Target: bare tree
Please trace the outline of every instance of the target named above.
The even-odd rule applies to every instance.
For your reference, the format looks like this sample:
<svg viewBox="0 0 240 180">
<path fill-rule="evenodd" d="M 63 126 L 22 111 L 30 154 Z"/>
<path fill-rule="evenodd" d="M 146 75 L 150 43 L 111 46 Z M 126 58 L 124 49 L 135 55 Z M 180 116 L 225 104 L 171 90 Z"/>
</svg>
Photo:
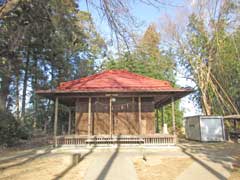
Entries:
<svg viewBox="0 0 240 180">
<path fill-rule="evenodd" d="M 187 79 L 191 79 L 196 84 L 201 96 L 200 97 L 202 108 L 205 114 L 210 115 L 213 113 L 212 106 L 213 108 L 213 96 L 216 98 L 224 115 L 231 113 L 239 114 L 239 111 L 234 102 L 231 98 L 224 86 L 215 76 L 213 71 L 220 55 L 219 54 L 221 48 L 219 42 L 221 34 L 220 33 L 225 23 L 229 29 L 232 27 L 239 27 L 239 21 L 237 13 L 230 12 L 234 10 L 233 3 L 229 0 L 213 0 L 209 1 L 201 0 L 195 0 L 191 5 L 191 11 L 186 14 L 185 22 L 178 19 L 173 20 L 169 17 L 165 18 L 165 22 L 162 24 L 163 36 L 168 46 L 175 51 L 176 58 L 180 65 L 184 66 L 186 70 L 185 74 Z M 191 22 L 189 22 L 189 18 L 194 18 L 195 26 L 193 28 L 192 32 L 188 32 L 189 24 L 191 27 Z M 194 47 L 194 43 L 202 43 L 198 47 Z M 192 37 L 189 33 L 197 33 Z M 202 39 L 199 39 L 201 35 Z M 237 47 L 235 51 L 238 51 Z"/>
<path fill-rule="evenodd" d="M 138 1 L 134 0 L 101 0 L 97 1 L 93 0 L 85 0 L 85 3 L 90 13 L 96 12 L 101 19 L 106 22 L 110 28 L 112 32 L 112 39 L 117 41 L 118 46 L 122 41 L 129 49 L 130 42 L 135 43 L 135 39 L 133 33 L 133 29 L 137 30 L 141 24 L 137 22 L 137 18 L 132 14 L 131 10 L 133 6 L 137 3 L 141 3 L 147 6 L 151 6 L 160 10 L 164 7 L 178 7 L 182 6 L 173 2 L 175 1 L 152 0 L 142 0 Z M 19 2 L 25 0 L 3 0 L 2 4 L 0 4 L 0 18 L 4 17 L 8 13 L 18 6 Z M 78 0 L 78 2 L 82 2 L 84 0 Z"/>
</svg>

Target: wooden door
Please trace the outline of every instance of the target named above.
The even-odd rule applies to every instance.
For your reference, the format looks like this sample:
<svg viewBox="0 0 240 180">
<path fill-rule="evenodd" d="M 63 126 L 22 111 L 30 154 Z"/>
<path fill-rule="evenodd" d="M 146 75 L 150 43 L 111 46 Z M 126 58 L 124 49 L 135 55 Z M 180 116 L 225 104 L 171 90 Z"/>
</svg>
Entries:
<svg viewBox="0 0 240 180">
<path fill-rule="evenodd" d="M 93 115 L 93 134 L 96 135 L 109 135 L 110 133 L 110 123 L 109 118 L 110 120 L 109 111 L 109 98 L 95 98 L 93 101 L 93 107 L 92 111 Z"/>
<path fill-rule="evenodd" d="M 138 133 L 138 113 L 136 99 L 134 98 L 115 98 L 115 101 L 113 101 L 112 106 L 112 116 L 113 134 L 118 135 L 133 135 Z"/>
</svg>

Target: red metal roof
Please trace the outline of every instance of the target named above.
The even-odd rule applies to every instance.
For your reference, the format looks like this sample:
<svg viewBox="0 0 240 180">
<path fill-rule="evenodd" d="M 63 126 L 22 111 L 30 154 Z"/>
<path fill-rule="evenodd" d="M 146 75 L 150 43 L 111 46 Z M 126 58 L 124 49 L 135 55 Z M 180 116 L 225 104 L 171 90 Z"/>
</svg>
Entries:
<svg viewBox="0 0 240 180">
<path fill-rule="evenodd" d="M 111 91 L 117 92 L 126 91 L 182 91 L 187 89 L 183 89 L 173 88 L 170 83 L 171 82 L 160 80 L 159 80 L 144 76 L 137 74 L 124 70 L 108 70 L 103 72 L 86 77 L 75 80 L 59 83 L 61 84 L 57 87 L 57 91 L 63 92 L 88 91 L 102 91 L 100 92 Z"/>
</svg>

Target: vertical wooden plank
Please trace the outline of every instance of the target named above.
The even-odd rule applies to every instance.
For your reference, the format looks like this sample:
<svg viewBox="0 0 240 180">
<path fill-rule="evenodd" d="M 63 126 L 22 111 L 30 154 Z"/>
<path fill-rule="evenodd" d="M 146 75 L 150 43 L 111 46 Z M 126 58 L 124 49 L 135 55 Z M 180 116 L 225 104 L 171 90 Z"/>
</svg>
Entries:
<svg viewBox="0 0 240 180">
<path fill-rule="evenodd" d="M 175 121 L 175 110 L 174 101 L 174 97 L 172 97 L 172 119 L 173 133 L 174 137 L 176 134 Z"/>
<path fill-rule="evenodd" d="M 133 95 L 132 100 L 132 114 L 131 112 L 132 115 L 131 116 L 135 125 L 134 124 L 134 129 L 133 132 L 132 130 L 133 134 L 138 134 L 138 125 L 137 127 L 138 121 L 138 114 L 136 113 L 136 109 L 135 104 L 136 106 L 135 102 L 135 98 Z"/>
<path fill-rule="evenodd" d="M 109 132 L 112 137 L 112 97 L 110 97 L 109 100 Z"/>
<path fill-rule="evenodd" d="M 95 133 L 95 119 L 94 115 L 95 107 L 92 107 L 96 104 L 95 103 L 94 104 L 95 100 L 92 100 L 91 105 L 91 126 L 92 124 L 91 129 L 92 135 L 96 134 Z"/>
<path fill-rule="evenodd" d="M 75 128 L 74 133 L 77 134 L 78 134 L 77 130 L 77 126 L 79 114 L 79 99 L 77 98 L 75 102 Z"/>
<path fill-rule="evenodd" d="M 69 113 L 68 111 L 69 114 L 68 125 L 68 135 L 72 134 L 71 133 L 71 109 L 69 109 Z"/>
<path fill-rule="evenodd" d="M 162 125 L 161 123 L 162 128 L 162 132 L 163 134 L 164 121 L 164 107 L 161 107 L 161 121 Z"/>
<path fill-rule="evenodd" d="M 56 97 L 55 102 L 55 111 L 54 126 L 54 147 L 57 147 L 57 128 L 58 114 L 58 107 L 59 101 L 58 97 Z"/>
<path fill-rule="evenodd" d="M 91 135 L 91 97 L 89 97 L 88 108 L 88 137 L 92 136 Z"/>
<path fill-rule="evenodd" d="M 157 115 L 156 120 L 156 133 L 159 133 L 159 110 L 160 109 L 156 108 L 156 117 Z"/>
<path fill-rule="evenodd" d="M 139 134 L 141 135 L 142 134 L 142 130 L 141 119 L 141 110 L 142 112 L 141 107 L 141 98 L 139 95 L 138 99 L 138 103 L 139 115 L 138 119 L 139 121 Z"/>
</svg>

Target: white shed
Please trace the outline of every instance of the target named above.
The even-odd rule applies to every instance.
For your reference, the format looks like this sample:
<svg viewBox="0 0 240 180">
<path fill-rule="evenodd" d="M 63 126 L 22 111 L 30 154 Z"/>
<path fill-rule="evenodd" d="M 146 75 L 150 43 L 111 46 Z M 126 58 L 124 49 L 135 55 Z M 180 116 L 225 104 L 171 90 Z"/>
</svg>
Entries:
<svg viewBox="0 0 240 180">
<path fill-rule="evenodd" d="M 222 116 L 203 116 L 199 115 L 197 116 L 186 117 L 184 118 L 185 122 L 185 128 L 186 138 L 192 140 L 196 140 L 208 142 L 206 141 L 224 141 L 225 139 L 225 134 L 223 118 Z"/>
</svg>

